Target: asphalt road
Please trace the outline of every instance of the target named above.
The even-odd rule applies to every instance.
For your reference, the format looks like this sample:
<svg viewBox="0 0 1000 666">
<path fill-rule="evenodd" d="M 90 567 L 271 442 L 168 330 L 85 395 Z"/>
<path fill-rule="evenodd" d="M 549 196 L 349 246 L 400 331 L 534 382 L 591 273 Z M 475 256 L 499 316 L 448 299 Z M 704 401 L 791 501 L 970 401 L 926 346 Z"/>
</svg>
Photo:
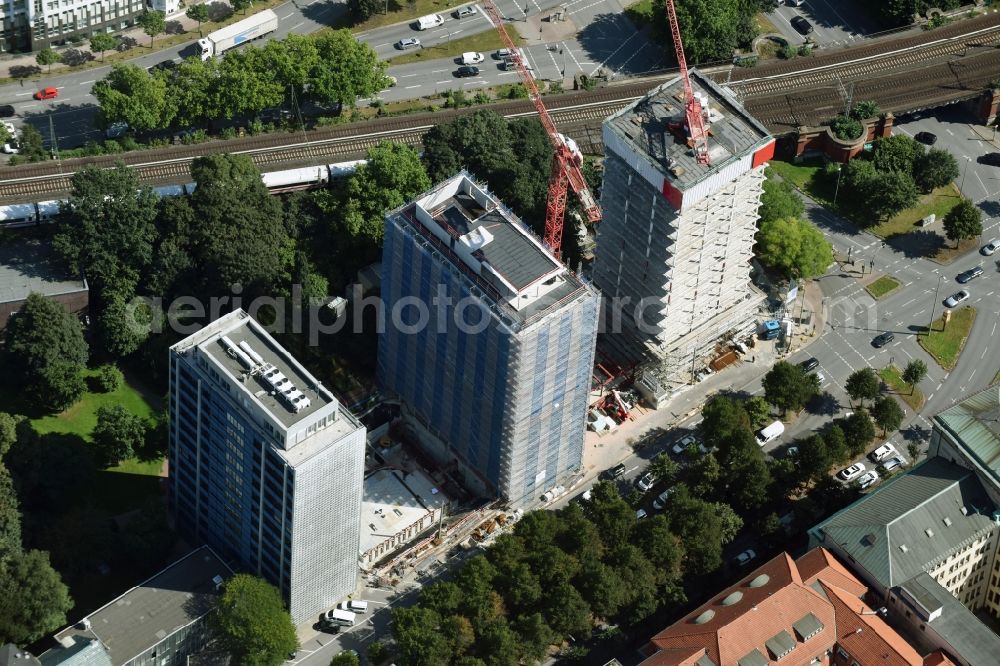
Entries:
<svg viewBox="0 0 1000 666">
<path fill-rule="evenodd" d="M 838 45 L 848 45 L 861 38 L 875 29 L 874 24 L 861 9 L 861 3 L 856 0 L 808 0 L 802 5 L 797 7 L 790 4 L 780 5 L 766 16 L 776 26 L 784 37 L 792 44 L 802 44 L 806 38 L 792 27 L 790 21 L 794 16 L 803 16 L 813 27 L 813 31 L 809 36 L 815 44 L 826 47 Z"/>
</svg>

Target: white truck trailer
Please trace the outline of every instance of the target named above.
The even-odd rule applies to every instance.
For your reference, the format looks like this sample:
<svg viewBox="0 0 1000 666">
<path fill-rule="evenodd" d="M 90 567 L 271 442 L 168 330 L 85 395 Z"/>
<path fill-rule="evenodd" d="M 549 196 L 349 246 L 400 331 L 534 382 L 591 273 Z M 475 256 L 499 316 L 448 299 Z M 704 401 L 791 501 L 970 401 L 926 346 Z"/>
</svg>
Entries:
<svg viewBox="0 0 1000 666">
<path fill-rule="evenodd" d="M 197 40 L 201 51 L 201 59 L 205 61 L 234 47 L 247 42 L 258 39 L 276 30 L 278 25 L 278 16 L 271 10 L 265 10 L 254 15 L 209 34 L 204 38 Z"/>
</svg>

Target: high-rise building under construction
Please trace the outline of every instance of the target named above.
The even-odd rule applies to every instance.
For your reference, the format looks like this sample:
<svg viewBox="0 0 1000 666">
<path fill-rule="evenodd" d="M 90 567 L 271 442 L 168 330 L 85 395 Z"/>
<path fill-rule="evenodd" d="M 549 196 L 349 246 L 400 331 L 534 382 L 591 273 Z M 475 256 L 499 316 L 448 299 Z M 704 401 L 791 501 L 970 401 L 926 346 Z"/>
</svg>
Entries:
<svg viewBox="0 0 1000 666">
<path fill-rule="evenodd" d="M 604 293 L 608 326 L 623 328 L 616 336 L 635 362 L 654 358 L 663 385 L 689 382 L 695 359 L 708 355 L 723 336 L 751 328 L 765 296 L 750 283 L 750 264 L 766 162 L 774 155 L 774 139 L 728 92 L 694 71 L 689 78 L 701 105 L 708 133 L 708 164 L 700 163 L 686 135 L 684 85 L 678 76 L 607 119 L 602 126 L 606 157 L 601 200 L 604 220 L 599 224 L 592 281 Z"/>
<path fill-rule="evenodd" d="M 381 292 L 385 310 L 385 329 L 379 340 L 377 375 L 383 390 L 401 400 L 420 438 L 446 467 L 454 463 L 466 486 L 485 494 L 502 496 L 515 505 L 528 504 L 581 469 L 584 431 L 597 328 L 599 296 L 596 290 L 565 268 L 517 217 L 468 174 L 463 171 L 386 216 Z"/>
</svg>

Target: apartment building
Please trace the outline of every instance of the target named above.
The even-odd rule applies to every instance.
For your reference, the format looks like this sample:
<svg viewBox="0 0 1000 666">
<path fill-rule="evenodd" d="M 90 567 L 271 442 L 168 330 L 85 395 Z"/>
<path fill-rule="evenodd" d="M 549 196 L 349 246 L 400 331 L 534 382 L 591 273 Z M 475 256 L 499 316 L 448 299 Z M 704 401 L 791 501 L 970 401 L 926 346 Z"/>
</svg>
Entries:
<svg viewBox="0 0 1000 666">
<path fill-rule="evenodd" d="M 471 491 L 505 498 L 515 505 L 530 503 L 580 469 L 599 308 L 598 292 L 559 262 L 521 220 L 464 170 L 386 216 L 381 292 L 386 322 L 379 340 L 377 375 L 384 392 L 399 399 L 424 448 L 444 466 L 453 465 Z"/>
<path fill-rule="evenodd" d="M 360 510 L 363 491 L 365 428 L 331 393 L 244 311 L 237 310 L 218 319 L 170 348 L 170 506 L 179 529 L 193 539 L 210 545 L 233 568 L 262 576 L 281 590 L 294 621 L 301 622 L 340 601 L 355 590 L 358 567 Z"/>
<path fill-rule="evenodd" d="M 72 36 L 87 39 L 98 32 L 112 32 L 133 26 L 137 16 L 147 9 L 147 3 L 142 0 L 1 0 L 0 5 L 0 18 L 4 28 L 0 36 L 0 52 L 14 52 L 36 50 L 49 46 L 64 45 Z M 149 4 L 148 8 L 169 12 L 178 10 L 177 0 L 157 0 L 156 4 Z"/>
<path fill-rule="evenodd" d="M 699 164 L 686 140 L 684 87 L 681 77 L 671 80 L 605 120 L 602 131 L 606 154 L 601 200 L 604 215 L 598 231 L 592 278 L 605 297 L 605 322 L 632 360 L 656 359 L 665 385 L 688 383 L 696 360 L 710 353 L 720 339 L 732 334 L 752 332 L 764 295 L 750 283 L 750 265 L 766 162 L 773 157 L 775 142 L 766 129 L 729 94 L 705 76 L 691 72 L 691 85 L 703 106 L 708 134 L 709 165 Z"/>
</svg>

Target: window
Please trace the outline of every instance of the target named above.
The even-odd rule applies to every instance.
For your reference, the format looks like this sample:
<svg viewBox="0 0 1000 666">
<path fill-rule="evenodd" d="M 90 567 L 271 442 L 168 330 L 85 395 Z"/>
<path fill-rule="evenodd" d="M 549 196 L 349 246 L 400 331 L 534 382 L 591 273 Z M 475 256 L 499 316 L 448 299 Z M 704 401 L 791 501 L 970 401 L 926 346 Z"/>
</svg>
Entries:
<svg viewBox="0 0 1000 666">
<path fill-rule="evenodd" d="M 838 656 L 843 659 L 848 659 L 850 658 L 847 652 L 842 649 L 844 648 L 838 647 L 837 650 Z"/>
</svg>

